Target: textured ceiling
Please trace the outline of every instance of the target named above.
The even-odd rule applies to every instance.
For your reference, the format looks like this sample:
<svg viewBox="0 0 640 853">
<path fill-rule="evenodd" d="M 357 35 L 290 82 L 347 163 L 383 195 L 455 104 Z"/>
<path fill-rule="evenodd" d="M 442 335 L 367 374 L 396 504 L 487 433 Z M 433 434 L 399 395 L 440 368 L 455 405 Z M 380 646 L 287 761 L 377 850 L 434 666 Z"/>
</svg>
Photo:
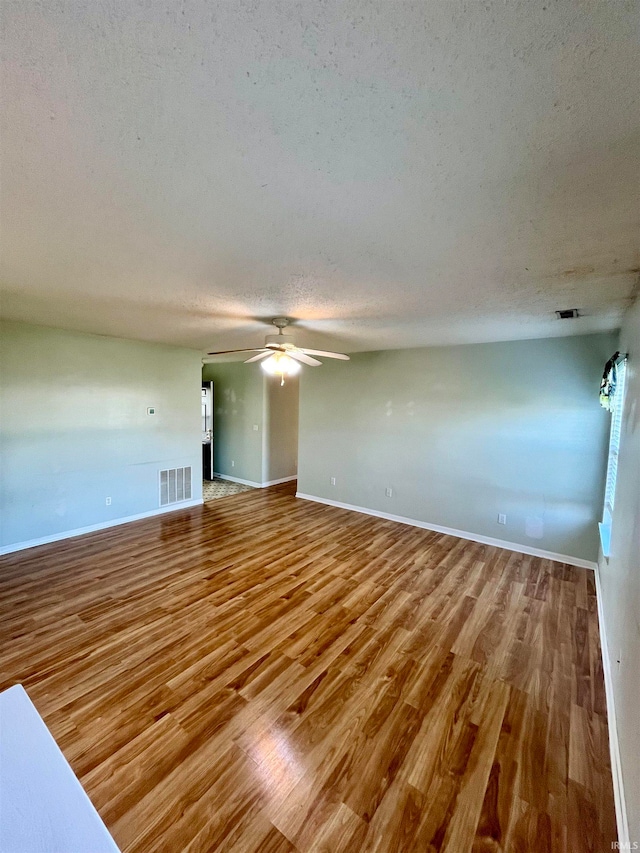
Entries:
<svg viewBox="0 0 640 853">
<path fill-rule="evenodd" d="M 288 2 L 142 0 L 3 0 L 2 257 L 2 311 L 8 317 L 93 332 L 217 349 L 261 343 L 266 320 L 281 313 L 298 319 L 298 343 L 356 350 L 549 336 L 616 328 L 639 275 L 638 230 L 640 187 L 640 9 L 637 0 L 464 0 Z M 554 308 L 580 308 L 585 317 L 571 323 L 554 320 Z"/>
</svg>

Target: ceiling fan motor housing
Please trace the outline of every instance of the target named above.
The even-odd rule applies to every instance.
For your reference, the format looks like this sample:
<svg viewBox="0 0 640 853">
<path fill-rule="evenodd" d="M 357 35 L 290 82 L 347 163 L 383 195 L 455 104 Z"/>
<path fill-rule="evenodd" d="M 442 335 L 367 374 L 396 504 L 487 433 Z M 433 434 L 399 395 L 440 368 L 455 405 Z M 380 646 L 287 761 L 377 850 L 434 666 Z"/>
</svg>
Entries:
<svg viewBox="0 0 640 853">
<path fill-rule="evenodd" d="M 284 332 L 280 334 L 267 335 L 265 339 L 265 346 L 275 345 L 280 346 L 294 346 L 293 335 Z"/>
</svg>

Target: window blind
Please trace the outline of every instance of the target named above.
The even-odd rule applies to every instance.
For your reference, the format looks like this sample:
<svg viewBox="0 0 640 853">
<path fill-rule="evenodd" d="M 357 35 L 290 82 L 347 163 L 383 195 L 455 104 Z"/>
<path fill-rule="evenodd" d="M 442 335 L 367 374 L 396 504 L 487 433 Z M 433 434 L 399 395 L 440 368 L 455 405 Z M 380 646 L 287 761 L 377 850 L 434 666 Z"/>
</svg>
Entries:
<svg viewBox="0 0 640 853">
<path fill-rule="evenodd" d="M 626 374 L 626 359 L 617 364 L 617 385 L 615 393 L 612 415 L 605 494 L 605 512 L 612 513 L 614 505 L 620 443 L 621 434 Z"/>
</svg>

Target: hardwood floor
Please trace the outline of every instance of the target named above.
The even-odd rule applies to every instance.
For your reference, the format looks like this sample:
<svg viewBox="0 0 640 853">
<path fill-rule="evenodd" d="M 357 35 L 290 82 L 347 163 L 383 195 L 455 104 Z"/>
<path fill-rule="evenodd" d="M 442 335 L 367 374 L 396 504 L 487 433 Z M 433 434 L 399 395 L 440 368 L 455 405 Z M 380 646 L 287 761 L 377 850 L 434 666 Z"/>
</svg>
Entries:
<svg viewBox="0 0 640 853">
<path fill-rule="evenodd" d="M 594 581 L 591 572 L 293 498 L 290 483 L 0 558 L 0 690 L 21 681 L 123 851 L 237 851 L 241 853 L 444 851 L 607 851 L 616 836 Z"/>
</svg>

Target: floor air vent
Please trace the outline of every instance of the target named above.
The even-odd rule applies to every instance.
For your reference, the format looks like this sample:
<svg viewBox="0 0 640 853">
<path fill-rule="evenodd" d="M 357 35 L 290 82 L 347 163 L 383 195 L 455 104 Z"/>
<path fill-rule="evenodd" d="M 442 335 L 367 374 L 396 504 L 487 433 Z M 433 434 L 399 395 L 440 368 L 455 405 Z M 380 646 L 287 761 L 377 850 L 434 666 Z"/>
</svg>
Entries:
<svg viewBox="0 0 640 853">
<path fill-rule="evenodd" d="M 191 499 L 191 475 L 192 471 L 191 466 L 187 467 L 162 470 L 159 473 L 159 499 L 161 507 Z"/>
</svg>

